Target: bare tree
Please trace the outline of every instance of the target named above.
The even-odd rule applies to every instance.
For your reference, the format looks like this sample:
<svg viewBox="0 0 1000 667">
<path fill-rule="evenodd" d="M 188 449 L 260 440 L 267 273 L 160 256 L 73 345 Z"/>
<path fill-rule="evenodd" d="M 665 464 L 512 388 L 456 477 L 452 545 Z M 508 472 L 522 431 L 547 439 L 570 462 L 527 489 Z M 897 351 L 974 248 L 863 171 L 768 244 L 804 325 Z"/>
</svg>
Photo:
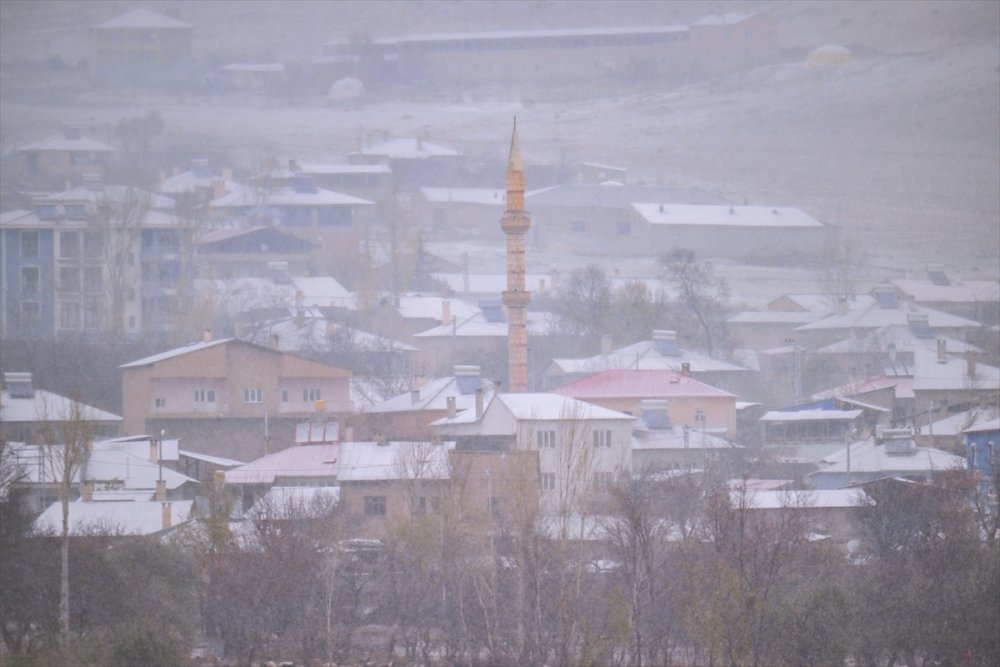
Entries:
<svg viewBox="0 0 1000 667">
<path fill-rule="evenodd" d="M 842 304 L 846 305 L 854 297 L 865 280 L 870 267 L 870 259 L 858 240 L 850 237 L 843 233 L 838 232 L 829 236 L 819 257 L 816 274 L 821 291 L 829 298 L 831 310 L 836 310 Z"/>
<path fill-rule="evenodd" d="M 109 303 L 109 329 L 116 340 L 120 339 L 125 331 L 127 303 L 137 297 L 135 290 L 140 283 L 140 264 L 139 251 L 142 232 L 151 203 L 151 197 L 148 192 L 131 187 L 123 187 L 105 190 L 96 203 L 95 222 L 104 246 L 104 269 L 105 281 L 104 290 Z"/>
<path fill-rule="evenodd" d="M 59 618 L 60 640 L 65 647 L 68 643 L 70 634 L 70 578 L 69 565 L 70 527 L 69 520 L 70 498 L 77 477 L 85 483 L 85 466 L 91 451 L 93 442 L 93 420 L 88 407 L 74 400 L 67 403 L 63 411 L 42 402 L 38 417 L 41 427 L 39 431 L 44 468 L 49 479 L 57 485 L 61 510 L 60 547 L 60 579 Z"/>
<path fill-rule="evenodd" d="M 729 288 L 726 282 L 715 274 L 714 266 L 710 263 L 698 260 L 692 250 L 678 249 L 659 258 L 659 264 L 666 271 L 665 280 L 677 294 L 672 304 L 671 314 L 677 321 L 677 329 L 691 338 L 710 355 L 726 350 L 729 343 L 726 322 L 728 311 Z"/>
</svg>

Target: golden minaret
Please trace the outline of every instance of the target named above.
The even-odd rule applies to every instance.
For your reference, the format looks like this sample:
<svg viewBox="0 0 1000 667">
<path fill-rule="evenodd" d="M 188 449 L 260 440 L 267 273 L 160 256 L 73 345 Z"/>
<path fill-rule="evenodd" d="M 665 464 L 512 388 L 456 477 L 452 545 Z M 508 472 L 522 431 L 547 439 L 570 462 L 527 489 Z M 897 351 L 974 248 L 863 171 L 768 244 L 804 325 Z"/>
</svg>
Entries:
<svg viewBox="0 0 1000 667">
<path fill-rule="evenodd" d="M 521 156 L 515 118 L 506 173 L 506 209 L 501 220 L 501 227 L 506 236 L 507 268 L 507 289 L 502 294 L 502 301 L 507 310 L 508 332 L 508 383 L 510 392 L 528 392 L 526 305 L 530 302 L 530 294 L 525 287 L 525 235 L 530 227 L 530 219 L 524 208 L 524 170 Z"/>
</svg>

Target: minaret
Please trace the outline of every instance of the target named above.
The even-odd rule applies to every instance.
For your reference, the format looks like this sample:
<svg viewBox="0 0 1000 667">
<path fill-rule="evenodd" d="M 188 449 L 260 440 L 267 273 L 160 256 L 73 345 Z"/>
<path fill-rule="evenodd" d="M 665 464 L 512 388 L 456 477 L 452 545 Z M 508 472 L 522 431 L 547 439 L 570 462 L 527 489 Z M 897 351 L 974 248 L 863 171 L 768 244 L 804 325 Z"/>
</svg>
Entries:
<svg viewBox="0 0 1000 667">
<path fill-rule="evenodd" d="M 528 388 L 526 307 L 530 300 L 530 294 L 525 287 L 525 236 L 530 226 L 530 219 L 524 209 L 524 169 L 521 157 L 515 118 L 506 174 L 507 195 L 505 212 L 501 220 L 501 227 L 506 236 L 507 268 L 507 289 L 502 294 L 502 301 L 507 310 L 508 332 L 508 360 L 509 392 L 526 392 Z"/>
</svg>

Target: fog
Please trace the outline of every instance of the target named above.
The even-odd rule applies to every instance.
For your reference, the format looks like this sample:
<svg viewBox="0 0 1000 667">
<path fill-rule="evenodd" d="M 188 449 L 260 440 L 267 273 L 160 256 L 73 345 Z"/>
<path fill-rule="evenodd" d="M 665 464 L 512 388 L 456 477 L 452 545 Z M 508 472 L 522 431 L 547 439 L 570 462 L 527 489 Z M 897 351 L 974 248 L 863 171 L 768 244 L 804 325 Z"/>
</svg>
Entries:
<svg viewBox="0 0 1000 667">
<path fill-rule="evenodd" d="M 1000 658 L 997 574 L 1000 380 L 1000 2 L 970 1 L 586 0 L 240 1 L 2 0 L 0 10 L 0 366 L 5 378 L 0 413 L 0 509 L 4 517 L 1 656 L 26 664 L 298 664 L 571 665 L 988 665 Z M 147 562 L 162 571 L 133 602 L 107 591 L 138 586 Z M 138 481 L 113 466 L 130 455 L 160 475 Z M 157 607 L 147 623 L 135 622 L 142 604 Z M 163 492 L 163 466 L 180 477 Z M 524 211 L 516 204 L 523 160 Z"/>
</svg>

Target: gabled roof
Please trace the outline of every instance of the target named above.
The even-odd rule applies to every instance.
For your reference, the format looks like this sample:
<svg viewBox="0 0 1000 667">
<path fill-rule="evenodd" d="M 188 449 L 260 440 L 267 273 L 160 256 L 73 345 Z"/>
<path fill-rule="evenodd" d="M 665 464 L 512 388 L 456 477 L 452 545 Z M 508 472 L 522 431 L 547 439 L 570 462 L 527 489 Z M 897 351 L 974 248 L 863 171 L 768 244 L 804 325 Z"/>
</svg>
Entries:
<svg viewBox="0 0 1000 667">
<path fill-rule="evenodd" d="M 208 341 L 198 341 L 176 348 L 121 365 L 119 368 L 130 368 L 151 365 L 163 361 L 231 342 L 236 338 L 225 338 Z"/>
<path fill-rule="evenodd" d="M 221 181 L 227 193 L 242 191 L 245 186 L 219 176 L 207 176 L 199 175 L 194 169 L 166 178 L 159 186 L 158 192 L 169 194 L 180 194 L 193 192 L 199 188 L 214 188 L 215 183 Z"/>
<path fill-rule="evenodd" d="M 981 432 L 1000 431 L 1000 419 L 994 419 L 987 422 L 975 425 L 964 430 L 963 433 L 974 433 Z"/>
<path fill-rule="evenodd" d="M 313 244 L 292 234 L 272 226 L 255 226 L 253 227 L 244 227 L 222 228 L 211 230 L 202 235 L 197 242 L 200 252 L 210 251 L 210 245 L 237 238 L 246 238 L 259 237 L 264 240 L 273 239 L 271 243 L 279 242 L 289 244 L 292 248 L 301 249 L 300 252 L 304 252 L 313 247 Z"/>
<path fill-rule="evenodd" d="M 97 204 L 110 203 L 117 204 L 132 201 L 146 205 L 153 210 L 173 210 L 176 205 L 173 199 L 137 188 L 121 185 L 103 185 L 97 188 L 82 186 L 75 187 L 61 192 L 42 196 L 35 199 L 38 204 L 92 203 Z"/>
<path fill-rule="evenodd" d="M 572 207 L 629 209 L 634 202 L 654 201 L 678 205 L 685 204 L 727 205 L 731 202 L 720 196 L 694 187 L 663 185 L 613 185 L 574 183 L 551 187 L 526 193 L 526 204 L 529 208 L 546 207 Z"/>
<path fill-rule="evenodd" d="M 123 490 L 154 490 L 161 474 L 167 489 L 174 490 L 187 483 L 198 483 L 198 481 L 175 471 L 152 462 L 148 457 L 121 450 L 105 448 L 101 443 L 95 443 L 92 451 L 86 458 L 84 464 L 74 471 L 72 483 L 77 484 L 82 481 L 115 482 L 114 486 Z M 60 456 L 61 445 L 17 445 L 12 452 L 13 460 L 21 465 L 28 483 L 39 484 L 55 484 L 61 475 L 62 463 Z"/>
<path fill-rule="evenodd" d="M 993 390 L 1000 389 L 1000 368 L 980 363 L 975 364 L 975 375 L 970 377 L 968 373 L 969 365 L 965 359 L 948 358 L 941 362 L 935 353 L 919 351 L 915 355 L 914 387 L 914 391 L 934 391 Z"/>
<path fill-rule="evenodd" d="M 966 467 L 965 459 L 936 448 L 924 447 L 915 447 L 913 455 L 894 456 L 887 453 L 885 445 L 875 445 L 872 440 L 857 441 L 850 445 L 850 469 L 852 473 L 883 473 L 887 476 L 911 473 L 942 471 Z M 838 451 L 822 460 L 821 464 L 828 464 L 810 475 L 837 473 L 847 473 L 847 448 Z"/>
<path fill-rule="evenodd" d="M 777 410 L 769 411 L 759 418 L 759 421 L 780 423 L 785 422 L 816 421 L 850 421 L 858 418 L 864 410 L 809 409 L 805 410 L 785 411 Z"/>
<path fill-rule="evenodd" d="M 75 151 L 98 152 L 115 152 L 114 148 L 105 143 L 89 137 L 81 136 L 77 138 L 68 138 L 65 133 L 59 133 L 50 136 L 41 141 L 27 145 L 18 150 L 22 152 L 49 151 Z"/>
<path fill-rule="evenodd" d="M 919 434 L 926 436 L 956 436 L 960 434 L 985 430 L 997 430 L 997 425 L 1000 421 L 997 417 L 997 409 L 992 409 L 973 408 L 974 409 L 951 415 L 919 428 Z"/>
<path fill-rule="evenodd" d="M 703 17 L 691 24 L 694 26 L 729 25 L 738 24 L 756 15 L 756 12 L 733 12 L 722 14 L 711 14 Z"/>
<path fill-rule="evenodd" d="M 477 312 L 470 317 L 460 320 L 456 319 L 452 324 L 443 324 L 413 335 L 416 338 L 485 337 L 507 338 L 508 334 L 508 322 L 490 322 L 482 312 Z M 528 311 L 527 316 L 527 328 L 529 334 L 539 336 L 548 334 L 550 330 L 549 326 L 551 314 L 537 311 Z"/>
<path fill-rule="evenodd" d="M 448 479 L 450 475 L 448 452 L 454 449 L 454 442 L 439 443 L 403 441 L 390 441 L 382 444 L 371 442 L 349 442 L 342 445 L 339 478 L 341 482 L 376 481 L 403 479 L 442 480 Z"/>
<path fill-rule="evenodd" d="M 467 188 L 422 187 L 421 192 L 425 200 L 432 203 L 453 203 L 476 204 L 501 207 L 505 205 L 506 199 L 506 193 L 504 189 Z"/>
<path fill-rule="evenodd" d="M 243 208 L 261 206 L 340 206 L 375 205 L 369 200 L 320 188 L 316 188 L 315 192 L 306 192 L 298 191 L 293 187 L 282 187 L 272 190 L 267 190 L 258 193 L 251 188 L 244 188 L 231 192 L 211 201 L 211 207 L 216 208 Z"/>
<path fill-rule="evenodd" d="M 606 370 L 574 381 L 553 390 L 554 393 L 580 399 L 615 398 L 621 397 L 638 398 L 704 397 L 735 398 L 735 395 L 694 379 L 679 372 L 666 370 Z"/>
<path fill-rule="evenodd" d="M 1000 300 L 1000 282 L 989 280 L 964 280 L 945 285 L 938 284 L 930 280 L 906 279 L 893 279 L 889 281 L 896 290 L 912 298 L 917 302 L 956 303 L 994 303 Z"/>
<path fill-rule="evenodd" d="M 191 29 L 192 25 L 171 17 L 144 8 L 140 8 L 125 13 L 103 23 L 96 25 L 93 29 L 125 29 L 148 28 L 171 29 Z"/>
<path fill-rule="evenodd" d="M 484 415 L 502 406 L 517 421 L 630 420 L 635 420 L 633 416 L 555 393 L 496 393 L 490 400 L 484 411 Z M 446 417 L 435 422 L 431 425 L 469 424 L 482 420 L 476 417 L 474 410 L 467 410 L 452 418 Z"/>
<path fill-rule="evenodd" d="M 811 398 L 815 400 L 830 398 L 840 398 L 856 396 L 883 389 L 895 387 L 895 395 L 897 399 L 908 398 L 914 398 L 913 389 L 913 379 L 908 377 L 876 375 L 859 381 L 847 383 L 838 387 L 813 394 Z"/>
<path fill-rule="evenodd" d="M 301 321 L 295 315 L 285 318 L 263 323 L 249 336 L 250 340 L 261 345 L 268 344 L 276 335 L 278 349 L 289 352 L 330 349 L 351 350 L 355 352 L 396 353 L 418 351 L 416 347 L 365 331 L 341 325 L 333 325 L 322 318 L 308 317 Z"/>
<path fill-rule="evenodd" d="M 834 311 L 837 305 L 836 301 L 830 294 L 806 293 L 789 293 L 774 299 L 767 304 L 768 309 L 776 309 L 777 304 L 781 301 L 788 301 L 802 311 L 810 311 L 828 314 Z M 864 308 L 876 302 L 869 294 L 859 294 L 850 296 L 848 303 L 848 308 Z"/>
<path fill-rule="evenodd" d="M 0 422 L 33 422 L 44 421 L 61 422 L 72 418 L 75 413 L 89 422 L 119 422 L 123 419 L 118 415 L 102 410 L 45 390 L 35 389 L 31 397 L 12 397 L 6 389 L 0 392 Z M 73 406 L 80 406 L 80 411 L 75 411 Z"/>
<path fill-rule="evenodd" d="M 443 313 L 443 301 L 448 301 L 452 316 L 460 320 L 467 319 L 480 312 L 479 308 L 463 300 L 439 296 L 428 296 L 417 294 L 403 294 L 398 297 L 397 313 L 403 318 L 426 319 L 432 319 L 441 320 Z"/>
<path fill-rule="evenodd" d="M 387 400 L 370 408 L 367 412 L 376 414 L 385 413 L 424 411 L 445 411 L 447 407 L 447 401 L 449 397 L 454 397 L 457 411 L 469 410 L 475 407 L 475 392 L 464 393 L 460 390 L 458 380 L 453 376 L 429 380 L 417 390 L 417 400 L 414 401 L 412 393 L 408 391 Z M 484 379 L 479 379 L 479 386 L 484 392 L 484 401 L 489 401 L 496 387 L 494 383 Z"/>
<path fill-rule="evenodd" d="M 707 450 L 733 450 L 741 447 L 719 436 L 696 429 L 689 429 L 685 439 L 685 429 L 678 425 L 663 429 L 652 429 L 646 428 L 644 422 L 640 419 L 633 431 L 631 446 L 633 450 Z"/>
<path fill-rule="evenodd" d="M 391 159 L 425 159 L 433 157 L 448 157 L 461 155 L 456 150 L 416 138 L 396 138 L 351 154 L 387 156 Z"/>
<path fill-rule="evenodd" d="M 863 503 L 866 494 L 862 489 L 854 488 L 842 489 L 788 490 L 760 490 L 749 492 L 746 500 L 750 509 L 807 509 L 811 508 L 820 509 L 831 509 L 856 507 Z M 734 503 L 739 503 L 740 491 L 731 491 Z"/>
<path fill-rule="evenodd" d="M 94 502 L 74 501 L 69 503 L 69 535 L 86 535 L 95 530 L 107 531 L 112 535 L 151 535 L 165 530 L 163 523 L 163 502 L 155 501 L 134 501 L 125 500 L 117 502 Z M 38 534 L 48 534 L 57 532 L 62 521 L 62 503 L 56 502 L 47 507 L 35 520 L 32 531 Z M 170 501 L 170 529 L 188 521 L 191 516 L 193 500 Z"/>
<path fill-rule="evenodd" d="M 593 373 L 605 370 L 668 370 L 681 371 L 684 363 L 689 363 L 691 372 L 746 372 L 745 368 L 686 350 L 680 350 L 678 356 L 664 355 L 660 354 L 654 341 L 643 341 L 615 350 L 608 354 L 576 359 L 553 359 L 552 366 L 566 374 Z"/>
<path fill-rule="evenodd" d="M 270 485 L 277 478 L 328 478 L 332 480 L 337 478 L 341 444 L 310 444 L 292 446 L 234 468 L 225 472 L 226 483 L 237 484 Z"/>
<path fill-rule="evenodd" d="M 874 330 L 860 337 L 852 336 L 820 348 L 816 352 L 822 354 L 886 353 L 889 349 L 889 345 L 894 345 L 897 352 L 913 352 L 918 350 L 937 351 L 937 340 L 944 339 L 949 353 L 963 354 L 968 351 L 981 352 L 980 348 L 957 339 L 938 336 L 929 338 L 917 336 L 908 325 L 894 324 Z"/>
<path fill-rule="evenodd" d="M 743 311 L 727 318 L 727 322 L 734 323 L 763 324 L 803 324 L 815 321 L 823 317 L 826 313 L 813 311 L 783 311 L 766 310 L 762 311 Z"/>
<path fill-rule="evenodd" d="M 652 225 L 677 225 L 753 227 L 757 228 L 822 227 L 824 224 L 795 207 L 741 206 L 715 205 L 694 205 L 659 203 L 631 203 L 632 207 L 640 217 Z"/>
<path fill-rule="evenodd" d="M 858 308 L 851 308 L 844 313 L 832 314 L 820 320 L 798 327 L 795 331 L 815 331 L 860 328 L 881 328 L 893 325 L 907 325 L 908 314 L 927 314 L 928 326 L 933 329 L 944 328 L 978 328 L 983 325 L 978 322 L 932 309 L 902 304 L 893 308 L 884 308 L 873 302 L 867 306 Z"/>
</svg>

